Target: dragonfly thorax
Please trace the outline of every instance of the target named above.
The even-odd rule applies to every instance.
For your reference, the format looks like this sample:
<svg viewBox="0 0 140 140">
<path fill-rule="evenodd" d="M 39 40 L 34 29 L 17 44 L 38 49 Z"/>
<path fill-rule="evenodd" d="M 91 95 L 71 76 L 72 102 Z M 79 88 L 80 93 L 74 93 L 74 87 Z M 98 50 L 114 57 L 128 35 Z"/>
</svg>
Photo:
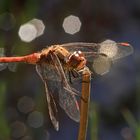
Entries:
<svg viewBox="0 0 140 140">
<path fill-rule="evenodd" d="M 59 57 L 59 59 L 63 60 L 68 57 L 70 53 L 64 48 L 59 46 L 60 45 L 56 45 L 54 49 L 55 54 Z"/>
</svg>

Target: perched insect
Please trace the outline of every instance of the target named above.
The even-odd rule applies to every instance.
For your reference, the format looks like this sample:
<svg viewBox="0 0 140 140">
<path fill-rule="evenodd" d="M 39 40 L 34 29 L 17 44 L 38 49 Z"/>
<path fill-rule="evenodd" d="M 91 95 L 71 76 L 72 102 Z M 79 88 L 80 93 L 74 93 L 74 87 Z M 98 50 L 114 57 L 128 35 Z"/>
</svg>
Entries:
<svg viewBox="0 0 140 140">
<path fill-rule="evenodd" d="M 5 67 L 5 63 L 17 62 L 25 62 L 31 64 L 35 64 L 37 72 L 43 81 L 45 85 L 46 95 L 48 106 L 50 118 L 56 130 L 60 129 L 59 128 L 59 122 L 57 116 L 58 111 L 56 106 L 54 96 L 53 98 L 54 93 L 58 92 L 59 100 L 59 104 L 65 111 L 70 118 L 77 122 L 79 121 L 80 117 L 79 106 L 77 101 L 75 95 L 77 95 L 77 91 L 73 88 L 70 85 L 70 83 L 76 82 L 71 80 L 76 79 L 77 79 L 81 72 L 88 67 L 91 72 L 94 73 L 102 75 L 108 72 L 111 66 L 112 62 L 113 62 L 118 59 L 126 56 L 132 53 L 133 49 L 131 45 L 127 43 L 117 43 L 114 41 L 110 40 L 106 40 L 106 41 L 99 43 L 86 43 L 82 42 L 68 43 L 60 45 L 53 45 L 48 47 L 44 49 L 39 52 L 24 56 L 16 57 L 0 57 L 0 63 L 1 63 L 0 67 Z"/>
</svg>

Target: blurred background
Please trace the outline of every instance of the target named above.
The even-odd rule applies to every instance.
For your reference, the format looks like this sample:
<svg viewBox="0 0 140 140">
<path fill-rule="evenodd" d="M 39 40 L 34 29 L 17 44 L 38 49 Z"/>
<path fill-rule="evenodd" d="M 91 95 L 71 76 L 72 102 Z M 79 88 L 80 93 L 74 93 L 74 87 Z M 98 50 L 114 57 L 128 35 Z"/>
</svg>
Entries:
<svg viewBox="0 0 140 140">
<path fill-rule="evenodd" d="M 107 39 L 111 39 L 117 42 L 129 42 L 134 48 L 134 54 L 121 60 L 114 64 L 110 72 L 104 76 L 92 79 L 90 111 L 89 114 L 88 140 L 140 140 L 140 66 L 140 46 L 139 48 L 140 40 L 140 0 L 108 0 L 104 1 L 100 0 L 73 0 L 69 1 L 61 0 L 11 0 L 0 0 L 0 48 L 4 48 L 7 56 L 11 56 L 24 55 L 38 51 L 47 46 L 54 44 L 60 44 L 68 42 L 76 42 L 80 41 L 85 42 L 101 42 Z M 4 70 L 0 72 L 0 140 L 71 140 L 76 140 L 78 133 L 78 124 L 70 119 L 63 110 L 59 108 L 60 129 L 57 133 L 53 128 L 49 118 L 47 106 L 44 93 L 45 91 L 44 86 L 40 78 L 35 71 L 35 66 L 26 64 L 20 64 L 16 67 L 16 71 L 12 68 L 10 66 Z M 26 42 L 20 39 L 18 34 L 20 26 L 35 18 L 41 20 L 45 26 L 44 34 L 30 41 Z M 70 20 L 68 24 L 66 20 Z"/>
</svg>

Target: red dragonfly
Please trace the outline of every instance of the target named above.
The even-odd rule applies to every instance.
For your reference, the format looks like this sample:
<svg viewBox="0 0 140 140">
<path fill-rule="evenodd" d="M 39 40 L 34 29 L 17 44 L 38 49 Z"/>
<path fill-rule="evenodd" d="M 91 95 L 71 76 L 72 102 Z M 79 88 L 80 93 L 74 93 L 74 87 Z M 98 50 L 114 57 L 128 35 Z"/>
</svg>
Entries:
<svg viewBox="0 0 140 140">
<path fill-rule="evenodd" d="M 78 79 L 82 71 L 84 71 L 87 67 L 93 74 L 98 74 L 102 75 L 109 71 L 111 64 L 116 60 L 126 56 L 132 53 L 133 49 L 131 45 L 127 43 L 117 43 L 111 40 L 107 40 L 100 43 L 86 43 L 82 42 L 68 43 L 60 45 L 53 45 L 48 47 L 44 49 L 39 52 L 28 55 L 17 57 L 3 57 L 5 56 L 0 57 L 0 63 L 1 63 L 0 67 L 7 67 L 8 63 L 15 62 L 23 62 L 31 64 L 35 64 L 37 72 L 43 81 L 45 85 L 46 95 L 48 106 L 50 118 L 55 129 L 58 130 L 59 128 L 59 122 L 57 116 L 58 111 L 55 102 L 53 95 L 54 93 L 58 92 L 59 100 L 59 104 L 65 111 L 70 118 L 75 121 L 79 123 L 80 115 L 79 106 L 76 98 L 77 92 L 70 84 L 76 82 L 72 80 Z"/>
</svg>

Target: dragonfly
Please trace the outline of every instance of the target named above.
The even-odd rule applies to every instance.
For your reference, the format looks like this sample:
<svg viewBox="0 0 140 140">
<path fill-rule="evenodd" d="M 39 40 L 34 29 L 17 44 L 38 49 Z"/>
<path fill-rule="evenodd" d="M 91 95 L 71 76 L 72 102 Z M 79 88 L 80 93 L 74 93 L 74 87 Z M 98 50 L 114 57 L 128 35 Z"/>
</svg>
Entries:
<svg viewBox="0 0 140 140">
<path fill-rule="evenodd" d="M 79 104 L 76 97 L 80 95 L 77 90 L 70 85 L 74 84 L 79 77 L 80 79 L 81 74 L 84 70 L 88 68 L 92 74 L 104 75 L 106 73 L 110 70 L 112 63 L 119 59 L 129 55 L 133 53 L 133 47 L 128 43 L 123 43 L 125 42 L 118 43 L 112 40 L 106 40 L 100 43 L 90 43 L 80 42 L 68 43 L 57 45 L 52 45 L 45 48 L 38 52 L 23 56 L 9 57 L 4 56 L 0 57 L 0 67 L 4 67 L 8 66 L 7 64 L 14 62 L 24 62 L 30 64 L 36 65 L 36 70 L 38 74 L 42 80 L 45 86 L 45 91 L 48 108 L 50 119 L 54 127 L 58 132 L 59 126 L 58 111 L 57 107 L 56 102 L 58 102 L 60 106 L 73 121 L 79 122 L 80 118 L 80 113 Z M 57 93 L 59 100 L 57 101 L 54 97 L 54 93 Z"/>
</svg>

